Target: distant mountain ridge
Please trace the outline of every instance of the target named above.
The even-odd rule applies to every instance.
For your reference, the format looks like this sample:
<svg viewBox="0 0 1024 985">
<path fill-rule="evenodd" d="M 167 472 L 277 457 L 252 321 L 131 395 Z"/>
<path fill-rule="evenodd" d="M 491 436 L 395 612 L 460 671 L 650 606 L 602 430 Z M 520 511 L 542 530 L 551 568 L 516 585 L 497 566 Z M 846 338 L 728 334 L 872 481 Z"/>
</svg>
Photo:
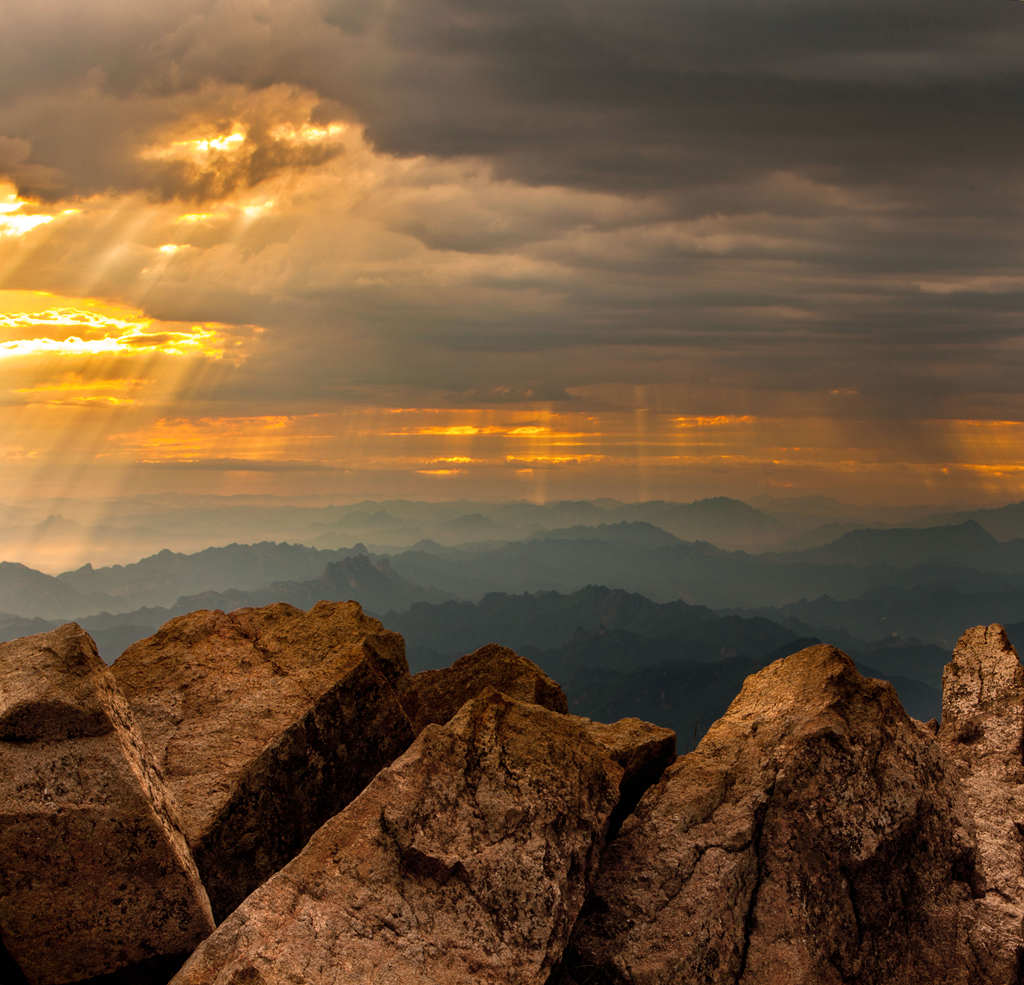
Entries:
<svg viewBox="0 0 1024 985">
<path fill-rule="evenodd" d="M 109 596 L 126 611 L 150 605 L 166 605 L 168 598 L 205 591 L 250 590 L 275 582 L 308 580 L 320 576 L 326 565 L 366 551 L 362 546 L 332 550 L 323 550 L 298 544 L 264 541 L 249 545 L 233 544 L 222 547 L 211 547 L 196 553 L 186 554 L 163 550 L 132 564 L 95 568 L 90 564 L 56 576 L 62 583 L 84 594 Z"/>
</svg>

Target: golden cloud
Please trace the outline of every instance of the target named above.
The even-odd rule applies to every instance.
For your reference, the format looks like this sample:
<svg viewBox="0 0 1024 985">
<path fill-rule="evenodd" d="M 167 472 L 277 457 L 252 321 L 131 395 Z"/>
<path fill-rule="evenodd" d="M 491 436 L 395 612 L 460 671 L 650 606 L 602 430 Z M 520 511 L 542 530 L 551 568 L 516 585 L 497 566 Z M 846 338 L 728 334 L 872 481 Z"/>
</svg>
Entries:
<svg viewBox="0 0 1024 985">
<path fill-rule="evenodd" d="M 209 87 L 200 94 L 200 101 L 208 104 L 163 131 L 138 151 L 138 159 L 159 169 L 156 180 L 166 198 L 221 199 L 259 183 L 282 171 L 315 167 L 341 154 L 349 126 L 339 120 L 323 124 L 313 121 L 320 103 L 316 94 L 293 86 L 278 85 L 255 91 L 237 87 Z M 204 221 L 211 216 L 207 211 L 185 213 L 183 221 Z M 216 122 L 231 119 L 230 125 Z"/>
<path fill-rule="evenodd" d="M 240 362 L 246 357 L 237 328 L 219 323 L 168 322 L 150 318 L 138 309 L 91 299 L 67 299 L 40 293 L 32 295 L 33 304 L 22 310 L 10 310 L 10 306 L 26 296 L 18 292 L 0 292 L 0 359 L 40 356 L 71 357 L 154 354 L 173 357 L 198 356 L 207 359 Z M 54 301 L 53 307 L 40 307 L 40 299 Z"/>
</svg>

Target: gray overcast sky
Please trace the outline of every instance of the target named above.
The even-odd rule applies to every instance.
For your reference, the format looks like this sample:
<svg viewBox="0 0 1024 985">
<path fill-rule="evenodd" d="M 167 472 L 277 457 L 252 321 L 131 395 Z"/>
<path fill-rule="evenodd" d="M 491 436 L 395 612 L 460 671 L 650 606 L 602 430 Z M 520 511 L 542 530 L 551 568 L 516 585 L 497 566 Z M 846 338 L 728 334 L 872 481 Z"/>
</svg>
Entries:
<svg viewBox="0 0 1024 985">
<path fill-rule="evenodd" d="M 591 0 L 320 2 L 316 1 L 0 2 L 0 394 L 11 422 L 0 448 L 16 498 L 70 491 L 87 481 L 104 496 L 133 485 L 286 492 L 306 468 L 309 486 L 340 495 L 674 496 L 812 491 L 868 501 L 1003 501 L 1024 498 L 1022 187 L 1024 4 L 902 0 Z"/>
</svg>

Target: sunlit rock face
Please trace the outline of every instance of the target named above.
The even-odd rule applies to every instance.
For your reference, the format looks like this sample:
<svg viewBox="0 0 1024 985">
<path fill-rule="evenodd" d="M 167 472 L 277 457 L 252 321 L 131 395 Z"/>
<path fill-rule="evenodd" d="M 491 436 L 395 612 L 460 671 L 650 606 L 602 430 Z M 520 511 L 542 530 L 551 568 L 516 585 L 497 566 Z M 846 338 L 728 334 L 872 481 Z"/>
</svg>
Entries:
<svg viewBox="0 0 1024 985">
<path fill-rule="evenodd" d="M 981 897 L 979 901 L 977 923 L 971 934 L 972 946 L 984 968 L 987 981 L 1019 982 L 1022 969 L 1024 914 L 1024 684 L 1024 669 L 1001 624 L 969 628 L 961 637 L 943 675 L 942 723 L 939 735 L 948 764 L 965 801 L 967 823 L 977 840 Z"/>
<path fill-rule="evenodd" d="M 1024 669 L 1000 625 L 973 627 L 962 636 L 944 673 L 942 726 L 909 719 L 889 684 L 861 677 L 846 654 L 828 645 L 810 646 L 755 673 L 694 752 L 676 759 L 673 732 L 632 718 L 608 725 L 569 715 L 561 689 L 534 665 L 501 646 L 484 647 L 443 671 L 408 677 L 402 641 L 352 603 L 320 603 L 307 613 L 287 605 L 185 616 L 125 652 L 114 669 L 140 710 L 140 726 L 88 637 L 74 625 L 0 647 L 0 983 L 37 985 L 90 982 L 162 982 L 180 966 L 172 985 L 913 985 L 1019 985 L 1024 976 Z M 205 874 L 228 914 L 214 933 L 199 873 Z M 193 867 L 188 838 L 202 862 Z"/>
<path fill-rule="evenodd" d="M 134 968 L 147 967 L 154 978 L 165 968 L 165 978 L 214 927 L 209 904 L 179 824 L 174 805 L 124 699 L 89 636 L 74 623 L 53 631 L 0 645 L 0 973 L 38 985 L 55 985 L 118 972 L 129 982 Z"/>
<path fill-rule="evenodd" d="M 560 686 L 535 664 L 506 647 L 495 644 L 488 644 L 456 660 L 450 667 L 422 672 L 404 680 L 401 685 L 401 700 L 416 733 L 432 723 L 444 724 L 470 699 L 486 687 L 491 686 L 511 697 L 564 713 L 568 710 L 566 697 Z"/>
<path fill-rule="evenodd" d="M 575 931 L 559 981 L 631 985 L 827 985 L 937 982 L 966 984 L 981 981 L 981 960 L 969 945 L 977 892 L 973 838 L 962 828 L 932 732 L 905 716 L 890 685 L 860 677 L 849 658 L 830 646 L 815 646 L 783 659 L 747 679 L 741 693 L 692 754 L 679 759 L 647 794 L 605 853 L 594 890 Z"/>
<path fill-rule="evenodd" d="M 232 612 L 200 611 L 170 621 L 153 636 L 131 646 L 113 665 L 113 672 L 137 716 L 143 734 L 179 804 L 184 828 L 218 920 L 223 918 L 252 890 L 290 860 L 320 825 L 347 804 L 384 767 L 408 746 L 414 735 L 396 694 L 396 685 L 408 672 L 402 638 L 363 613 L 357 602 L 319 603 L 308 612 L 283 604 Z"/>
<path fill-rule="evenodd" d="M 595 741 L 588 721 L 519 702 L 490 689 L 466 704 L 446 726 L 429 725 L 400 759 L 383 771 L 357 799 L 316 833 L 301 854 L 242 904 L 197 952 L 174 980 L 175 985 L 207 985 L 245 982 L 367 985 L 384 982 L 441 985 L 542 985 L 560 956 L 595 869 L 612 811 L 618 802 L 622 771 L 602 741 Z M 607 728 L 619 755 L 646 739 L 641 730 Z"/>
</svg>

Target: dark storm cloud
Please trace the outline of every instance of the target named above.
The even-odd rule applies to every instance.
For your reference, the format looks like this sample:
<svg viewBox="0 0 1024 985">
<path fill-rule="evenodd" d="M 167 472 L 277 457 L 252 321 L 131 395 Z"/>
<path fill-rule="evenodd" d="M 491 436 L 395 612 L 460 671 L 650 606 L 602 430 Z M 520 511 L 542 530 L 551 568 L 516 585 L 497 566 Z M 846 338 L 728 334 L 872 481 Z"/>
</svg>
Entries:
<svg viewBox="0 0 1024 985">
<path fill-rule="evenodd" d="M 384 93 L 354 94 L 380 147 L 404 152 L 483 154 L 500 162 L 504 172 L 536 181 L 631 189 L 691 187 L 778 169 L 810 170 L 844 180 L 918 182 L 923 172 L 963 167 L 973 172 L 1006 166 L 1018 159 L 1022 141 L 1015 123 L 1023 78 L 1018 46 L 1024 14 L 1018 4 L 923 3 L 918 0 L 779 2 L 576 2 L 472 3 L 459 0 L 409 0 L 389 5 L 385 23 L 363 28 L 362 39 L 399 54 L 379 78 Z"/>
<path fill-rule="evenodd" d="M 495 161 L 502 173 L 535 182 L 628 190 L 718 188 L 722 194 L 690 207 L 722 206 L 730 186 L 767 171 L 791 168 L 847 182 L 895 182 L 927 196 L 929 181 L 961 171 L 963 198 L 993 196 L 969 185 L 1015 164 L 1024 148 L 1018 118 L 1024 71 L 1019 55 L 1024 7 L 1006 0 L 975 5 L 941 0 L 799 0 L 795 2 L 720 0 L 596 0 L 500 2 L 496 0 L 402 0 L 380 5 L 337 1 L 223 4 L 193 0 L 125 5 L 106 0 L 87 4 L 52 2 L 13 11 L 0 40 L 0 96 L 14 108 L 29 94 L 57 94 L 31 114 L 0 113 L 0 136 L 29 142 L 33 153 L 20 167 L 58 167 L 67 174 L 67 187 L 94 190 L 106 176 L 110 185 L 127 180 L 126 169 L 101 150 L 116 126 L 129 133 L 168 112 L 172 96 L 217 79 L 256 88 L 283 81 L 305 86 L 358 114 L 381 149 L 401 154 L 480 155 Z M 58 137 L 73 122 L 60 109 L 70 87 L 93 84 L 113 99 L 87 120 L 99 150 L 81 156 L 80 183 Z"/>
<path fill-rule="evenodd" d="M 975 4 L 942 0 L 391 0 L 387 4 L 328 0 L 119 2 L 52 0 L 15 10 L 0 35 L 0 169 L 43 196 L 139 189 L 157 197 L 216 197 L 331 157 L 326 147 L 285 147 L 271 137 L 276 122 L 359 121 L 379 153 L 427 157 L 426 177 L 411 168 L 351 212 L 325 210 L 302 222 L 283 212 L 237 246 L 246 258 L 277 250 L 265 276 L 198 265 L 189 280 L 146 283 L 146 309 L 165 318 L 257 323 L 269 328 L 265 357 L 254 356 L 234 385 L 239 398 L 337 395 L 347 387 L 420 386 L 455 403 L 564 401 L 570 390 L 589 385 L 647 383 L 683 388 L 694 408 L 755 403 L 785 408 L 786 394 L 812 394 L 840 414 L 870 415 L 1021 413 L 1021 261 L 1024 5 L 1004 0 Z M 194 173 L 183 162 L 142 160 L 142 149 L 182 135 L 173 128 L 191 116 L 226 128 L 247 119 L 253 153 Z M 316 278 L 301 275 L 333 256 L 352 219 L 373 220 L 390 235 L 353 250 Z M 434 166 L 469 155 L 476 170 L 440 174 Z M 118 296 L 115 266 L 93 289 Z"/>
</svg>

